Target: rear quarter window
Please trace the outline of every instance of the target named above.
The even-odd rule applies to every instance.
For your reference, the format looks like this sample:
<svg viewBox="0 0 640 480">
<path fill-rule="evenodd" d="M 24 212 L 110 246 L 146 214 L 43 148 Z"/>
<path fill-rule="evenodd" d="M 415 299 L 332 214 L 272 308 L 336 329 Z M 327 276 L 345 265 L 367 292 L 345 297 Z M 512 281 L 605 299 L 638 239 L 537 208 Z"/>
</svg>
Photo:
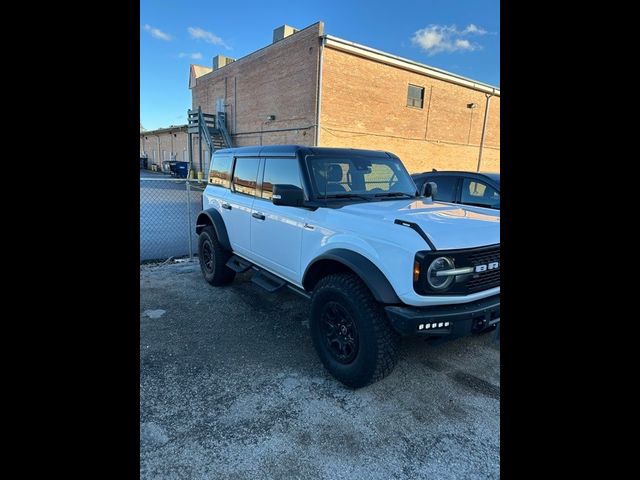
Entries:
<svg viewBox="0 0 640 480">
<path fill-rule="evenodd" d="M 230 188 L 230 172 L 232 160 L 232 156 L 218 156 L 214 155 L 211 164 L 209 174 L 209 184 L 226 188 Z"/>
</svg>

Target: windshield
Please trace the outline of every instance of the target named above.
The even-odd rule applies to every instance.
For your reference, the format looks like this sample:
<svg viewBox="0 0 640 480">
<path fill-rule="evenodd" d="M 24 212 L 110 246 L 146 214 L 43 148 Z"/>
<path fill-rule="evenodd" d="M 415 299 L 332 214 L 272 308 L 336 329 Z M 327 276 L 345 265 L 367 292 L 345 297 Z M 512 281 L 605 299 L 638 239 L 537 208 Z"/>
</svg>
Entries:
<svg viewBox="0 0 640 480">
<path fill-rule="evenodd" d="M 315 193 L 318 198 L 338 198 L 359 197 L 367 199 L 378 199 L 416 196 L 416 186 L 401 162 L 396 158 L 372 157 L 337 157 L 311 156 L 307 159 Z"/>
</svg>

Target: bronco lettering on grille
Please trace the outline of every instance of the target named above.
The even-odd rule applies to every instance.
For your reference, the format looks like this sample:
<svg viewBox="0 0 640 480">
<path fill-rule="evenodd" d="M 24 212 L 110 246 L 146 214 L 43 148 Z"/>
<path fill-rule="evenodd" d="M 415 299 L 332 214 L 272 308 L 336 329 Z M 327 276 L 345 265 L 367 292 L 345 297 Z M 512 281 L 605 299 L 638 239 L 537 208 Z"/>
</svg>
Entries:
<svg viewBox="0 0 640 480">
<path fill-rule="evenodd" d="M 498 269 L 499 267 L 499 262 L 491 262 L 491 263 L 483 265 L 479 265 L 475 267 L 475 271 L 476 273 L 485 272 L 483 271 Z"/>
</svg>

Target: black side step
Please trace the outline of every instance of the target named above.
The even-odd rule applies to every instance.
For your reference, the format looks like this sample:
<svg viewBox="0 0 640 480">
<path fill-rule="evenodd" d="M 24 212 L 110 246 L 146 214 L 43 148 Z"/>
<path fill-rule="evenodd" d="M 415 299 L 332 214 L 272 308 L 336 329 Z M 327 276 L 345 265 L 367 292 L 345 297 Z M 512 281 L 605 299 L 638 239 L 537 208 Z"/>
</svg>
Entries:
<svg viewBox="0 0 640 480">
<path fill-rule="evenodd" d="M 237 273 L 241 273 L 246 271 L 251 268 L 251 264 L 245 260 L 235 255 L 234 255 L 227 261 L 226 266 L 233 270 Z"/>
<path fill-rule="evenodd" d="M 263 270 L 259 270 L 252 278 L 251 281 L 261 287 L 270 292 L 273 292 L 281 288 L 286 285 L 286 282 L 278 277 L 270 273 Z"/>
</svg>

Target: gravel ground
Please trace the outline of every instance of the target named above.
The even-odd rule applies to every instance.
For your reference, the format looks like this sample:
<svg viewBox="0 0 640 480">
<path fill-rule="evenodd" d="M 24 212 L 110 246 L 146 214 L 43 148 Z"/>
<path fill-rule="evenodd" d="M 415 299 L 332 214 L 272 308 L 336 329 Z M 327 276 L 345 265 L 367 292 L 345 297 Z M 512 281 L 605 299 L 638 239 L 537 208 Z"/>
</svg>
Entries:
<svg viewBox="0 0 640 480">
<path fill-rule="evenodd" d="M 373 385 L 356 391 L 343 387 L 325 371 L 315 353 L 309 337 L 306 300 L 287 290 L 272 295 L 250 282 L 250 273 L 239 275 L 230 287 L 212 288 L 202 278 L 198 264 L 181 263 L 141 267 L 140 328 L 141 335 L 140 378 L 140 470 L 142 479 L 310 479 L 476 479 L 499 478 L 500 350 L 493 333 L 437 344 L 418 339 L 403 340 L 400 360 L 392 375 Z"/>
</svg>

